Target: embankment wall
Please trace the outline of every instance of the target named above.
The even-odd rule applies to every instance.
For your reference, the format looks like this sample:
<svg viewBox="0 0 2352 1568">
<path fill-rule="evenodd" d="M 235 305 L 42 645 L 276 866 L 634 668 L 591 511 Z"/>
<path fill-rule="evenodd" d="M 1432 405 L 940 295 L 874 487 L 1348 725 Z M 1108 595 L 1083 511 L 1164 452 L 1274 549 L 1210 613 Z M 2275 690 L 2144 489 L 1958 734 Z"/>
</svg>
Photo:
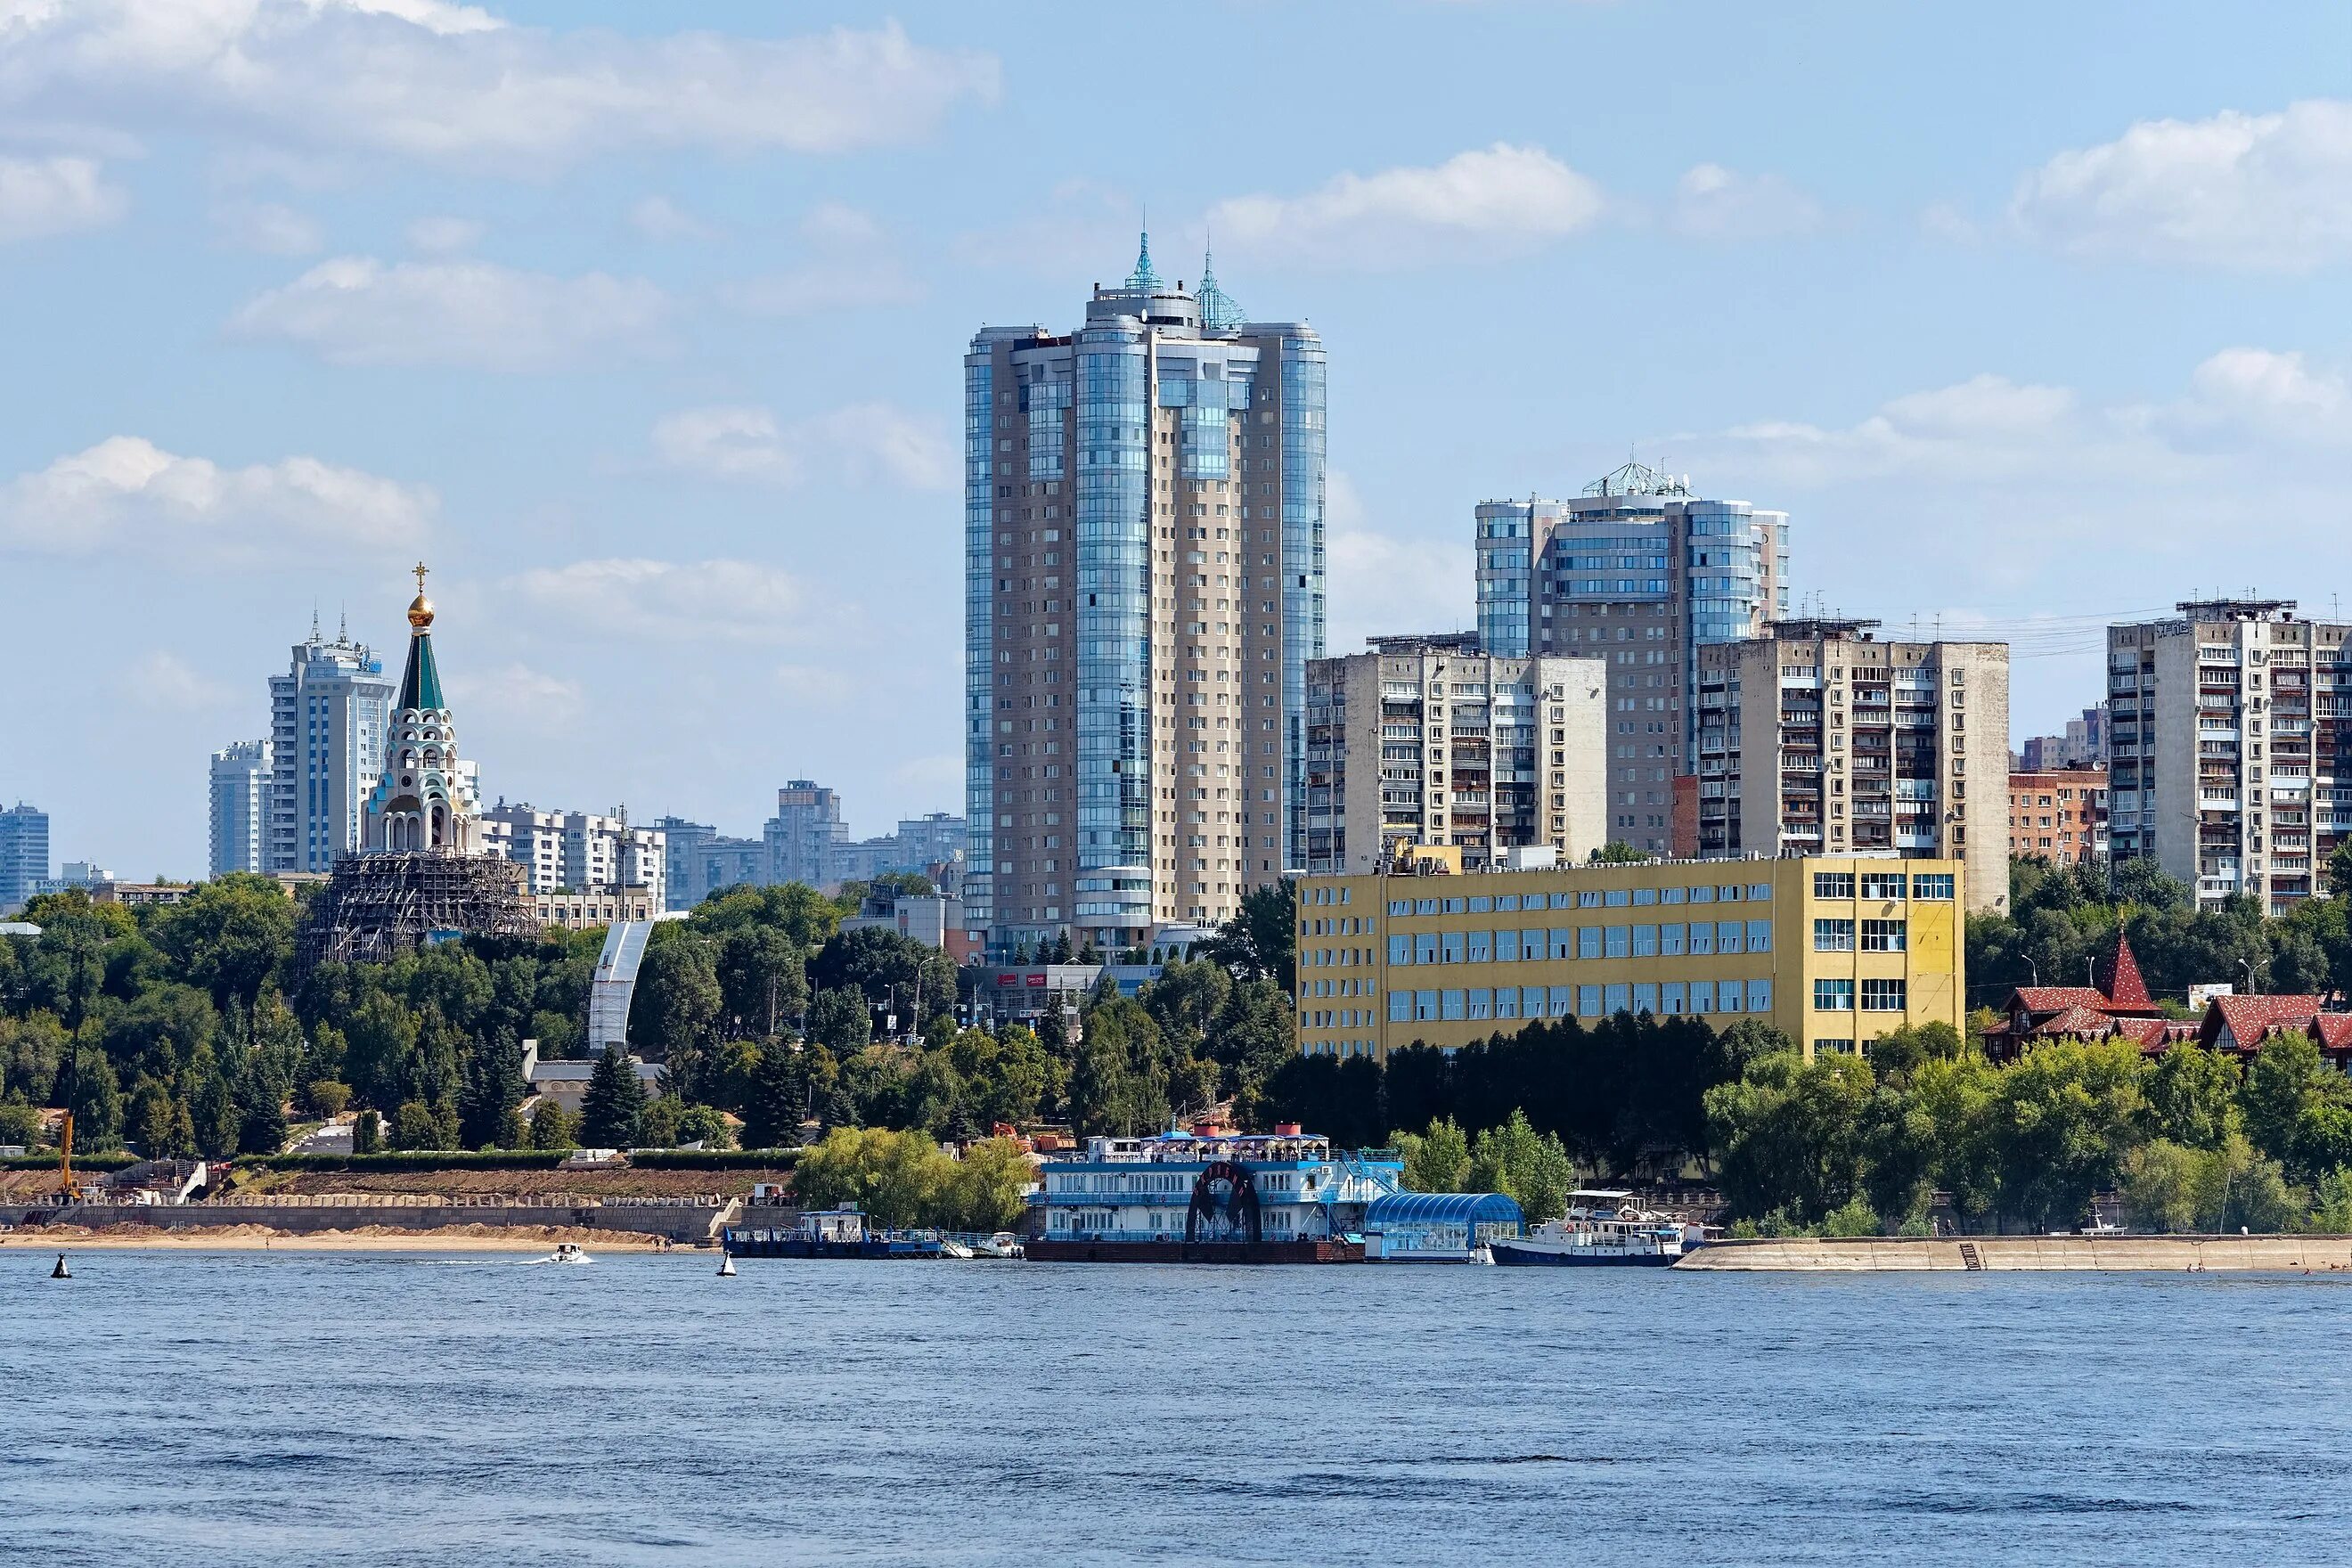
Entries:
<svg viewBox="0 0 2352 1568">
<path fill-rule="evenodd" d="M 1956 1238 L 1779 1238 L 1715 1242 L 1685 1258 L 1676 1267 L 1689 1270 L 1846 1272 L 1887 1271 L 1969 1271 L 1969 1251 L 1984 1271 L 2260 1271 L 2352 1273 L 2352 1237 L 2334 1236 L 1995 1236 Z"/>
<path fill-rule="evenodd" d="M 320 1204 L 195 1203 L 175 1205 L 117 1205 L 0 1206 L 0 1223 L 22 1227 L 51 1224 L 102 1227 L 125 1224 L 168 1231 L 250 1225 L 294 1234 L 355 1230 L 368 1226 L 423 1231 L 458 1226 L 593 1228 L 658 1236 L 681 1244 L 709 1240 L 721 1209 L 706 1204 L 543 1205 Z"/>
</svg>

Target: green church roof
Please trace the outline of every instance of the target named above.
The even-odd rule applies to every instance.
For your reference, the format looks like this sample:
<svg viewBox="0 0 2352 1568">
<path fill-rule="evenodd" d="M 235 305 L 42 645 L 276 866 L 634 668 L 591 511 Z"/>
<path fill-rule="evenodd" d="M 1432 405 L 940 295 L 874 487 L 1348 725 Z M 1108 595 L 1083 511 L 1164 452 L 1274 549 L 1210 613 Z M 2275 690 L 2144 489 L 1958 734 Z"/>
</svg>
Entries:
<svg viewBox="0 0 2352 1568">
<path fill-rule="evenodd" d="M 429 633 L 421 629 L 413 633 L 397 705 L 402 710 L 440 710 L 446 706 Z"/>
</svg>

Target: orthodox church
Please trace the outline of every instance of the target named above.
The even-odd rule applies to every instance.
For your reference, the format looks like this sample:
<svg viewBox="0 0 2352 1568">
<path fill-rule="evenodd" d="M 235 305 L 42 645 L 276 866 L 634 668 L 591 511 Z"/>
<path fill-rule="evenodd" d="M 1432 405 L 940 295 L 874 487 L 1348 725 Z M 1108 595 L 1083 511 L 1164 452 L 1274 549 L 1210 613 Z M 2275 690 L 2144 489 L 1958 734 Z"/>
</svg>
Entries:
<svg viewBox="0 0 2352 1568">
<path fill-rule="evenodd" d="M 527 889 L 527 868 L 498 854 L 482 828 L 476 767 L 458 754 L 453 714 L 443 689 L 431 635 L 436 610 L 423 590 L 427 568 L 417 565 L 418 593 L 406 612 L 412 634 L 395 708 L 390 720 L 383 773 L 366 807 L 365 849 L 338 861 L 326 888 L 313 900 L 296 940 L 295 982 L 321 962 L 381 962 L 433 942 L 467 933 L 534 938 L 540 929 Z"/>
</svg>

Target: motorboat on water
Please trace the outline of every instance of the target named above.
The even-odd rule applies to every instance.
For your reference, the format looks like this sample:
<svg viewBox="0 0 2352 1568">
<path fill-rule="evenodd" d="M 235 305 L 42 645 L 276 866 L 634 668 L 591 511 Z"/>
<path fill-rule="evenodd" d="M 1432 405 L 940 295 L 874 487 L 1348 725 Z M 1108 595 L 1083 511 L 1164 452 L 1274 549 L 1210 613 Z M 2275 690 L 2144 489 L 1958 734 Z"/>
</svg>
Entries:
<svg viewBox="0 0 2352 1568">
<path fill-rule="evenodd" d="M 590 1264 L 596 1261 L 580 1247 L 571 1243 L 560 1243 L 555 1252 L 546 1257 L 530 1260 L 534 1263 L 551 1264 Z"/>
<path fill-rule="evenodd" d="M 1686 1228 L 1673 1218 L 1633 1206 L 1631 1191 L 1586 1189 L 1570 1194 L 1566 1215 L 1548 1221 L 1520 1237 L 1496 1237 L 1489 1244 L 1494 1263 L 1504 1266 L 1670 1266 L 1685 1255 Z"/>
<path fill-rule="evenodd" d="M 942 1257 L 953 1259 L 971 1259 L 976 1256 L 974 1249 L 970 1246 L 952 1237 L 942 1237 L 940 1244 Z"/>
<path fill-rule="evenodd" d="M 973 1256 L 991 1258 L 1021 1259 L 1024 1255 L 1021 1238 L 1013 1232 L 1000 1232 L 973 1241 L 971 1245 Z"/>
</svg>

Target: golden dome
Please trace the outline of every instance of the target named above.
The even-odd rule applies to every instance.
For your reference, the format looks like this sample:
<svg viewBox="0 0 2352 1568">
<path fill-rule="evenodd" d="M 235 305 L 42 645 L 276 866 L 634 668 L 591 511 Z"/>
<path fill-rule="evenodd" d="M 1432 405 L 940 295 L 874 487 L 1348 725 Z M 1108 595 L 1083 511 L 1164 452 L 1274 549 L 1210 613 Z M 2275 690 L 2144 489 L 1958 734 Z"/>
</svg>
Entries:
<svg viewBox="0 0 2352 1568">
<path fill-rule="evenodd" d="M 407 619 L 412 627 L 420 632 L 430 626 L 435 617 L 436 611 L 432 602 L 420 593 L 407 609 Z"/>
</svg>

